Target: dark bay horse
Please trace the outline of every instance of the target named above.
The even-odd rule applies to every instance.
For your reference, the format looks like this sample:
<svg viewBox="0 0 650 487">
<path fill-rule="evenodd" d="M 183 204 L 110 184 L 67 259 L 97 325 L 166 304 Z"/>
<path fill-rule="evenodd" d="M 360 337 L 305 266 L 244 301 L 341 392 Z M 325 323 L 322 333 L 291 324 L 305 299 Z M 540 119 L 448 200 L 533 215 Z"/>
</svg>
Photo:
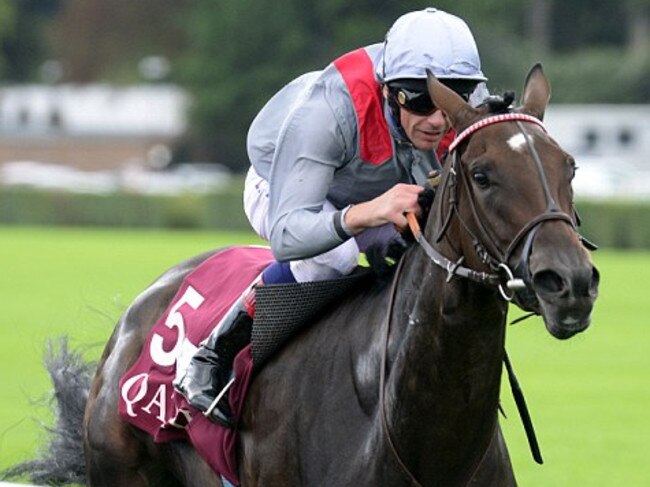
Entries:
<svg viewBox="0 0 650 487">
<path fill-rule="evenodd" d="M 576 229 L 571 184 L 575 164 L 540 125 L 551 93 L 548 82 L 539 64 L 528 73 L 519 110 L 499 110 L 489 103 L 474 109 L 430 75 L 429 90 L 433 100 L 447 115 L 460 137 L 445 164 L 442 181 L 419 245 L 413 245 L 402 258 L 390 284 L 379 282 L 353 292 L 285 346 L 254 378 L 242 419 L 239 453 L 241 483 L 245 486 L 402 485 L 443 486 L 510 486 L 517 485 L 497 417 L 503 359 L 508 298 L 528 310 L 542 314 L 548 332 L 561 340 L 587 329 L 598 288 L 598 273 Z M 187 443 L 158 444 L 117 417 L 118 381 L 139 355 L 149 329 L 165 310 L 185 275 L 208 256 L 202 255 L 171 269 L 136 299 L 120 320 L 102 356 L 89 392 L 83 425 L 87 483 L 92 486 L 221 486 L 221 482 Z"/>
</svg>

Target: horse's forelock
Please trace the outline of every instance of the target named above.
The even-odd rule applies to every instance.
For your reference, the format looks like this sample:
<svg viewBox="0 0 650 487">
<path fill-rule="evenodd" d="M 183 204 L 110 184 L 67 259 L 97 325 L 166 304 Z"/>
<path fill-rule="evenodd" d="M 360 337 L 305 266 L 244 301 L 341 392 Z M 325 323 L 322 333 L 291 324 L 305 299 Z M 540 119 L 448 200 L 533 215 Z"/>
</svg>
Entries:
<svg viewBox="0 0 650 487">
<path fill-rule="evenodd" d="M 515 93 L 512 91 L 508 91 L 501 95 L 494 95 L 487 98 L 482 102 L 479 108 L 487 108 L 487 114 L 502 114 L 512 112 L 512 104 L 515 98 Z"/>
</svg>

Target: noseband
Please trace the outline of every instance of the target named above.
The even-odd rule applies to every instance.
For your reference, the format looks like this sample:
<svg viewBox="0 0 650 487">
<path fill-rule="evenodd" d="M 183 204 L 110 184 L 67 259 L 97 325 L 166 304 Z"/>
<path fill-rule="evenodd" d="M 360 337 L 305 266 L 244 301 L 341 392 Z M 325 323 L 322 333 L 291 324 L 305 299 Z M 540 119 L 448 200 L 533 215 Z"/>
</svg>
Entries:
<svg viewBox="0 0 650 487">
<path fill-rule="evenodd" d="M 542 122 L 533 116 L 520 113 L 505 113 L 491 116 L 474 123 L 458 135 L 449 148 L 452 166 L 442 189 L 443 193 L 449 192 L 449 210 L 442 226 L 435 239 L 436 243 L 442 239 L 454 214 L 458 217 L 464 230 L 471 236 L 475 250 L 481 261 L 491 269 L 492 273 L 473 270 L 462 265 L 463 257 L 455 262 L 449 260 L 427 242 L 419 228 L 413 229 L 414 216 L 410 218 L 411 226 L 415 237 L 432 261 L 448 272 L 448 282 L 456 275 L 481 283 L 497 287 L 505 300 L 511 301 L 517 292 L 522 303 L 531 305 L 537 300 L 531 286 L 531 278 L 528 263 L 534 238 L 540 226 L 546 221 L 555 220 L 565 221 L 576 231 L 576 223 L 572 217 L 560 210 L 551 193 L 541 160 L 522 122 L 528 122 L 539 126 L 546 132 Z M 521 228 L 511 241 L 504 252 L 500 251 L 494 239 L 479 217 L 474 199 L 469 191 L 469 183 L 461 167 L 458 147 L 474 133 L 487 126 L 504 122 L 515 122 L 525 141 L 528 150 L 535 164 L 546 201 L 546 210 L 532 219 Z M 479 230 L 480 238 L 474 234 L 461 216 L 457 204 L 457 178 L 462 179 L 465 193 L 475 222 Z M 513 272 L 508 264 L 516 248 L 524 241 L 520 259 Z M 510 295 L 506 289 L 511 291 Z"/>
</svg>

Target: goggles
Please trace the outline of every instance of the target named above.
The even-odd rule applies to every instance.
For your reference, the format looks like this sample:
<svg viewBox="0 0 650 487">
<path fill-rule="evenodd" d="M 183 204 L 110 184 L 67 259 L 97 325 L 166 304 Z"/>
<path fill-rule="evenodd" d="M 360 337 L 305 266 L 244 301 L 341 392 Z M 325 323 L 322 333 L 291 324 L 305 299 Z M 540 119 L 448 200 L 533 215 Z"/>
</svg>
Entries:
<svg viewBox="0 0 650 487">
<path fill-rule="evenodd" d="M 438 109 L 434 104 L 431 99 L 428 92 L 426 81 L 419 79 L 401 79 L 388 82 L 389 96 L 394 103 L 412 113 L 423 116 L 427 116 L 432 114 Z M 458 94 L 467 102 L 471 94 L 476 88 L 478 81 L 471 79 L 440 79 L 441 82 Z"/>
<path fill-rule="evenodd" d="M 389 94 L 397 103 L 401 107 L 412 113 L 425 116 L 430 115 L 438 109 L 433 103 L 428 92 L 416 91 L 401 87 L 395 88 L 389 87 Z"/>
</svg>

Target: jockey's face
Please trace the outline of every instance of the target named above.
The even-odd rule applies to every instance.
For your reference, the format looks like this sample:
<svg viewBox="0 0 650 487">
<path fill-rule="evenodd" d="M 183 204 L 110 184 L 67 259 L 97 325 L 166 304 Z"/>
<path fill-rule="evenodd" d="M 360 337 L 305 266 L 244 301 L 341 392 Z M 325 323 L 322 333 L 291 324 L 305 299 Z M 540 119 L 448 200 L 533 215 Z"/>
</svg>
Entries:
<svg viewBox="0 0 650 487">
<path fill-rule="evenodd" d="M 417 149 L 424 150 L 435 150 L 442 139 L 449 129 L 450 125 L 446 117 L 441 110 L 437 110 L 433 106 L 433 111 L 427 114 L 423 114 L 412 111 L 398 102 L 400 121 L 401 126 L 405 134 L 411 142 Z M 383 94 L 386 99 L 390 96 L 388 87 L 384 85 L 383 90 Z"/>
<path fill-rule="evenodd" d="M 420 115 L 410 112 L 404 108 L 400 108 L 400 123 L 406 135 L 414 146 L 418 149 L 423 150 L 435 150 L 442 139 L 449 129 L 449 123 L 446 117 L 441 110 L 436 110 L 432 113 L 428 115 Z"/>
</svg>

